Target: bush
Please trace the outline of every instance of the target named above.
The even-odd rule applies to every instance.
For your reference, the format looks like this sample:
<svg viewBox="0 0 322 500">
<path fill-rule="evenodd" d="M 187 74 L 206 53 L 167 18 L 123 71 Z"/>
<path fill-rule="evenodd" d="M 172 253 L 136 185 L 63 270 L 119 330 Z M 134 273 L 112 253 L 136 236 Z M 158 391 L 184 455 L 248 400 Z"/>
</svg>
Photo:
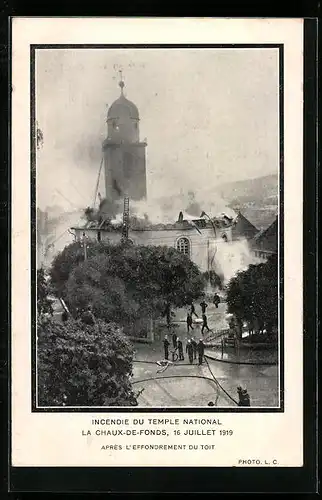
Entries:
<svg viewBox="0 0 322 500">
<path fill-rule="evenodd" d="M 40 406 L 60 406 L 64 405 L 79 406 L 128 406 L 137 404 L 131 384 L 133 349 L 131 345 L 120 329 L 115 325 L 98 321 L 93 326 L 85 325 L 79 321 L 70 320 L 65 324 L 58 323 L 49 318 L 39 319 L 37 332 L 38 336 L 37 345 L 38 401 Z"/>
</svg>

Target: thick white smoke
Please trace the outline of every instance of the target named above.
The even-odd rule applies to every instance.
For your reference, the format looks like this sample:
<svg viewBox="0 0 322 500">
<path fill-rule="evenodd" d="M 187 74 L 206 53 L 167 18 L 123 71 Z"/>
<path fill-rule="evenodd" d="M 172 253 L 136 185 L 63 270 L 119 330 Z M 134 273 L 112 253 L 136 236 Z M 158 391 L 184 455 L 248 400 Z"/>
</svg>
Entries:
<svg viewBox="0 0 322 500">
<path fill-rule="evenodd" d="M 214 270 L 223 277 L 223 284 L 226 285 L 232 277 L 233 277 L 240 271 L 244 271 L 252 264 L 259 264 L 262 260 L 254 256 L 250 249 L 249 245 L 246 239 L 240 239 L 234 241 L 226 242 L 222 240 L 217 240 L 212 243 L 210 247 L 212 255 L 212 269 Z"/>
<path fill-rule="evenodd" d="M 185 193 L 180 193 L 176 196 L 167 196 L 138 202 L 130 200 L 130 213 L 141 219 L 147 218 L 152 224 L 165 223 L 174 223 L 177 219 L 180 212 L 181 211 L 190 218 L 199 218 L 203 211 L 207 213 L 210 217 L 214 217 L 224 213 L 228 216 L 234 218 L 237 214 L 231 209 L 227 205 L 225 201 L 214 195 L 214 200 L 204 198 L 201 193 L 196 195 L 191 191 Z"/>
<path fill-rule="evenodd" d="M 49 231 L 42 231 L 38 226 L 36 230 L 40 232 L 40 244 L 37 248 L 37 267 L 43 267 L 47 268 L 50 267 L 52 261 L 57 254 L 63 250 L 66 246 L 74 241 L 74 237 L 71 228 L 76 226 L 80 226 L 84 225 L 84 220 L 82 220 L 83 212 L 76 210 L 74 212 L 64 213 L 63 216 L 54 219 L 49 216 L 48 220 L 50 227 Z"/>
<path fill-rule="evenodd" d="M 183 211 L 187 218 L 199 218 L 202 211 L 206 212 L 211 218 L 225 214 L 229 217 L 235 218 L 237 215 L 232 209 L 227 206 L 225 201 L 216 196 L 214 200 L 206 200 L 190 191 L 185 195 L 181 193 L 176 197 L 165 197 L 154 200 L 137 202 L 130 202 L 130 211 L 139 218 L 148 218 L 150 222 L 154 224 L 161 223 L 172 223 L 176 221 L 180 211 Z M 226 242 L 221 238 L 210 243 L 209 253 L 210 261 L 210 269 L 214 270 L 223 280 L 223 286 L 240 271 L 246 270 L 250 264 L 256 264 L 262 261 L 255 257 L 250 248 L 246 239 L 242 239 Z M 209 294 L 213 291 L 209 289 Z"/>
</svg>

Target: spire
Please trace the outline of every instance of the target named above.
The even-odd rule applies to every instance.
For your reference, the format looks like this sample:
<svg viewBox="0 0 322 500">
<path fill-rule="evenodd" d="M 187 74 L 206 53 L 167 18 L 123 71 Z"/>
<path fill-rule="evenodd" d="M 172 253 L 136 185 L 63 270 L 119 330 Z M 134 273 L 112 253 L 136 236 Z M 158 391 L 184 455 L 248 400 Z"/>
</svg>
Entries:
<svg viewBox="0 0 322 500">
<path fill-rule="evenodd" d="M 125 85 L 124 80 L 123 82 L 122 70 L 119 71 L 120 77 L 119 86 L 121 89 L 121 95 L 123 95 L 123 89 Z"/>
</svg>

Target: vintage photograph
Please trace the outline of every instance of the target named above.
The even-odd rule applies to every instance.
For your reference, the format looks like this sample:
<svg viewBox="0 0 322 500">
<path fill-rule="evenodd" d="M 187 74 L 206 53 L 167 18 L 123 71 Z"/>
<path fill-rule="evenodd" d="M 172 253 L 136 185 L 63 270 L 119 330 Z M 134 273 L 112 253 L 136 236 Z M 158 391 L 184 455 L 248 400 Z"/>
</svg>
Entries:
<svg viewBox="0 0 322 500">
<path fill-rule="evenodd" d="M 31 79 L 33 92 L 31 96 L 33 200 L 34 307 L 33 330 L 33 411 L 48 409 L 109 408 L 194 409 L 213 407 L 235 411 L 251 409 L 281 411 L 283 400 L 283 268 L 280 255 L 283 247 L 283 157 L 281 48 L 262 45 L 186 47 L 42 46 L 33 47 Z"/>
</svg>

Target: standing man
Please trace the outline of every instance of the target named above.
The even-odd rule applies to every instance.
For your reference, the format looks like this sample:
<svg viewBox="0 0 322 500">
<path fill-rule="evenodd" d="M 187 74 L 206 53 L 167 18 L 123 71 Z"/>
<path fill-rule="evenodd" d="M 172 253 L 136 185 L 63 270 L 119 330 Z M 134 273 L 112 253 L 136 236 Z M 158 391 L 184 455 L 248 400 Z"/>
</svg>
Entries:
<svg viewBox="0 0 322 500">
<path fill-rule="evenodd" d="M 202 335 L 204 331 L 204 328 L 206 328 L 209 333 L 210 330 L 207 323 L 207 317 L 204 313 L 202 316 L 203 322 L 202 328 L 201 331 Z"/>
<path fill-rule="evenodd" d="M 167 360 L 168 360 L 169 354 L 169 345 L 170 345 L 167 335 L 165 335 L 163 343 L 164 347 L 164 359 Z"/>
<path fill-rule="evenodd" d="M 175 332 L 173 332 L 172 337 L 173 348 L 176 349 L 177 349 L 177 338 L 178 338 Z"/>
<path fill-rule="evenodd" d="M 218 308 L 218 306 L 221 300 L 220 299 L 219 295 L 216 293 L 214 294 L 214 298 L 213 302 L 214 302 L 216 308 Z"/>
<path fill-rule="evenodd" d="M 203 341 L 201 338 L 198 344 L 198 353 L 199 361 L 199 365 L 202 365 L 203 361 L 204 351 L 205 347 L 204 346 Z"/>
<path fill-rule="evenodd" d="M 208 305 L 204 300 L 200 303 L 201 311 L 202 309 L 202 314 L 204 315 L 206 311 L 206 309 L 208 306 Z"/>
<path fill-rule="evenodd" d="M 193 351 L 194 359 L 196 359 L 197 355 L 197 343 L 193 337 L 191 340 L 191 342 L 193 347 Z"/>
<path fill-rule="evenodd" d="M 193 313 L 198 319 L 198 314 L 196 313 L 194 304 L 192 302 L 191 304 L 191 308 L 190 313 L 192 317 Z"/>
<path fill-rule="evenodd" d="M 194 328 L 193 327 L 192 325 L 193 323 L 191 312 L 190 314 L 188 311 L 187 316 L 187 320 L 186 318 L 187 326 L 187 331 L 189 334 L 189 330 Z"/>
<path fill-rule="evenodd" d="M 183 346 L 182 342 L 180 338 L 178 338 L 177 343 L 179 357 L 179 361 L 184 360 L 183 347 Z"/>
<path fill-rule="evenodd" d="M 190 339 L 189 339 L 187 343 L 186 350 L 186 351 L 188 354 L 190 364 L 194 363 L 193 362 L 193 347 L 191 342 Z"/>
</svg>

